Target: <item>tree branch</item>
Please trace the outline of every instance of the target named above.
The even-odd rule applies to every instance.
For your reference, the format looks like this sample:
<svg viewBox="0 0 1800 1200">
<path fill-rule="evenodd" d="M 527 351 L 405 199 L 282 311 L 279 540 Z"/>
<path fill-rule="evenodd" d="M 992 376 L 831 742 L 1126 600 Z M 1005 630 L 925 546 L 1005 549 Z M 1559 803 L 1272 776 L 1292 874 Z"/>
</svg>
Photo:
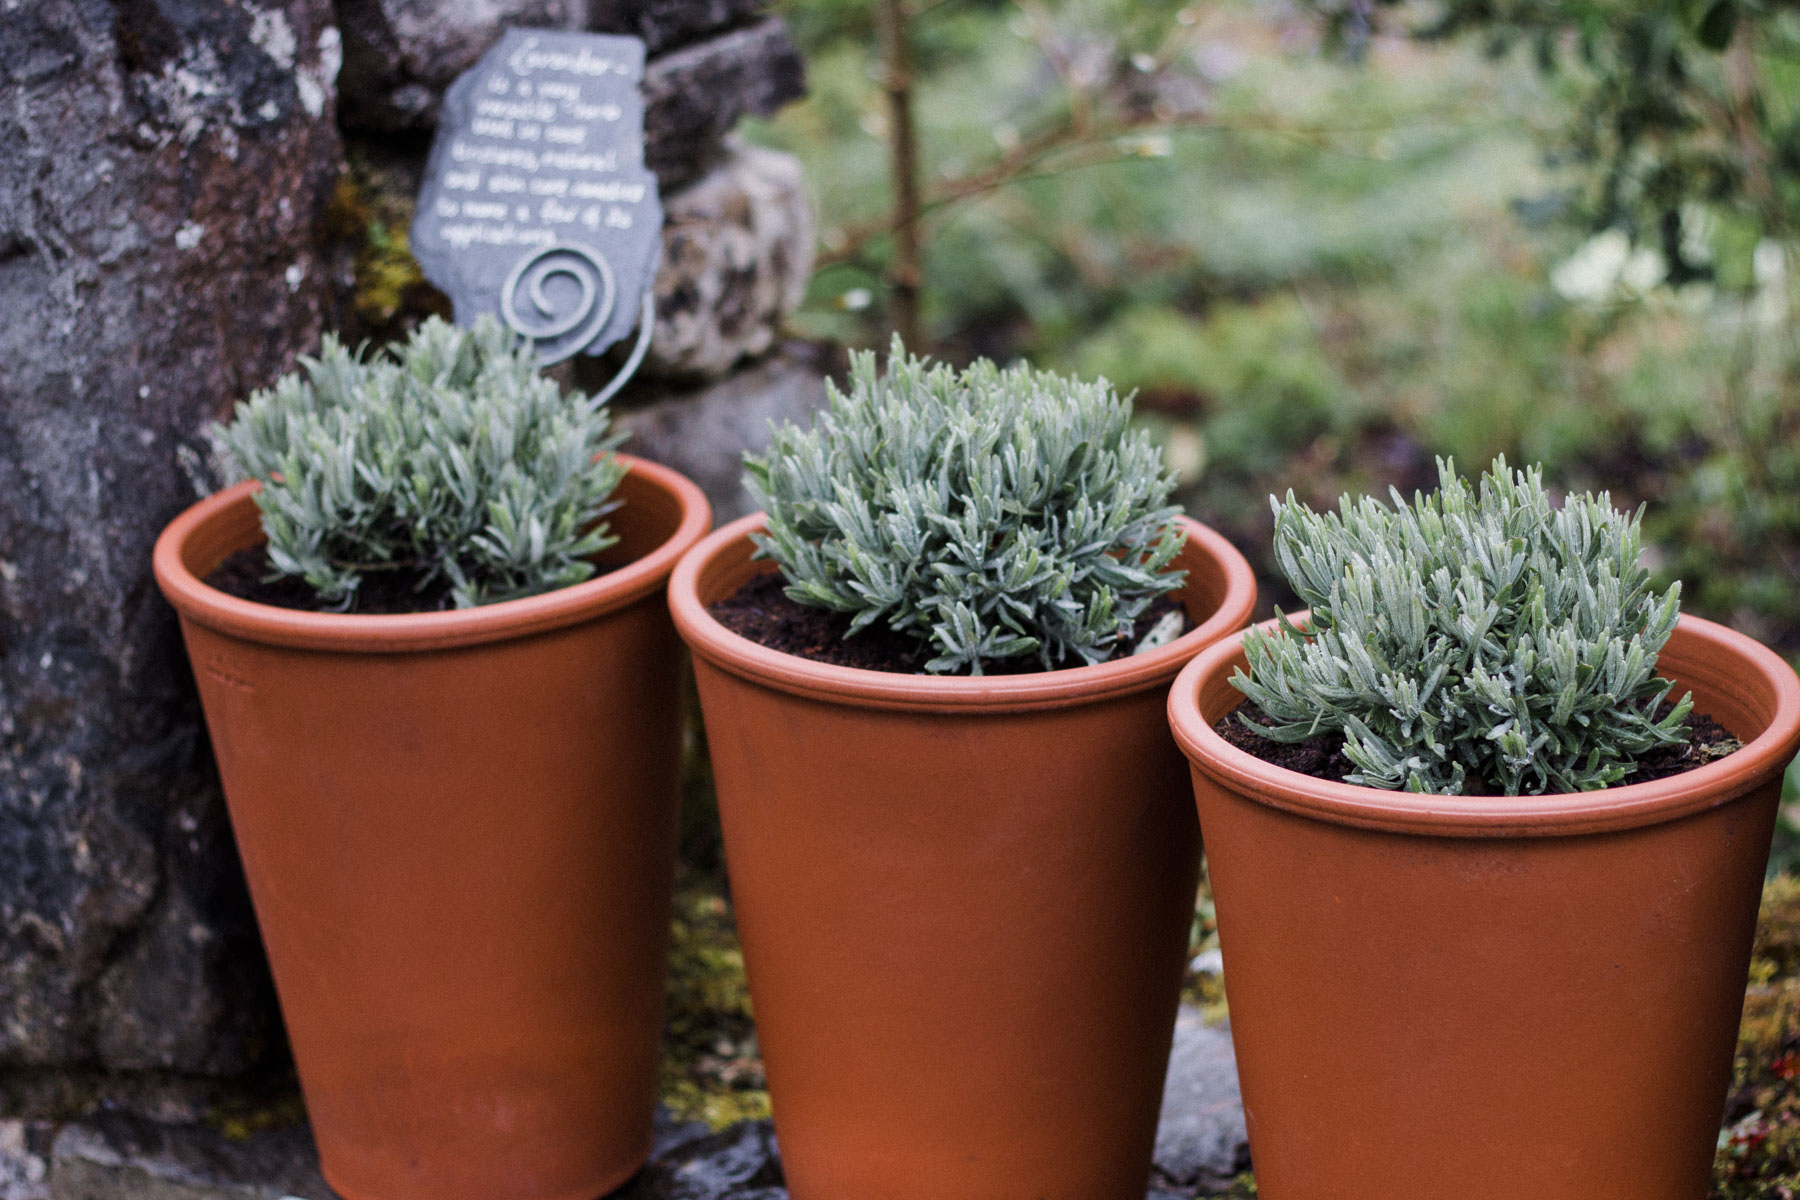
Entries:
<svg viewBox="0 0 1800 1200">
<path fill-rule="evenodd" d="M 920 193 L 918 177 L 918 147 L 912 107 L 913 63 L 905 0 L 879 0 L 880 33 L 886 70 L 884 84 L 887 98 L 892 210 L 887 227 L 895 237 L 895 253 L 890 275 L 891 309 L 895 331 L 910 348 L 919 346 L 918 303 L 923 281 L 919 237 Z"/>
</svg>

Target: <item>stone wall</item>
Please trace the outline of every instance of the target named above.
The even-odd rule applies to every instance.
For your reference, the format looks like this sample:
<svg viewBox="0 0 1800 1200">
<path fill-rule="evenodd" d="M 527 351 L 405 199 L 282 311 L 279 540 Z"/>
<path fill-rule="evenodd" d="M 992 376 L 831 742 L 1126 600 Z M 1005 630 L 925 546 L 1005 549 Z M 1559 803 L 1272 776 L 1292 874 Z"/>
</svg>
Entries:
<svg viewBox="0 0 1800 1200">
<path fill-rule="evenodd" d="M 149 580 L 149 549 L 160 527 L 195 496 L 179 462 L 193 455 L 195 431 L 233 396 L 281 371 L 330 321 L 334 275 L 322 224 L 342 156 L 331 90 L 341 48 L 327 0 L 211 6 L 47 0 L 0 9 L 0 403 L 0 833 L 0 1063 L 19 1070 L 71 1066 L 212 1073 L 245 1069 L 270 1026 L 267 990 L 172 618 Z"/>
<path fill-rule="evenodd" d="M 743 0 L 0 0 L 0 982 L 0 1112 L 78 1108 L 122 1080 L 236 1076 L 280 1046 L 278 1025 L 173 617 L 150 581 L 149 552 L 158 530 L 209 482 L 199 430 L 252 388 L 269 383 L 350 313 L 357 236 L 343 224 L 345 143 L 364 143 L 416 173 L 443 86 L 512 23 L 635 32 L 648 40 L 649 160 L 662 179 L 671 218 L 652 371 L 660 381 L 626 391 L 666 458 L 704 436 L 693 421 L 730 422 L 730 397 L 763 399 L 744 379 L 780 379 L 783 413 L 796 416 L 819 400 L 817 375 L 780 354 L 775 331 L 810 272 L 812 231 L 802 183 L 792 161 L 727 139 L 740 115 L 770 112 L 802 92 L 802 67 L 782 25 Z M 732 480 L 715 472 L 718 499 L 735 504 Z"/>
</svg>

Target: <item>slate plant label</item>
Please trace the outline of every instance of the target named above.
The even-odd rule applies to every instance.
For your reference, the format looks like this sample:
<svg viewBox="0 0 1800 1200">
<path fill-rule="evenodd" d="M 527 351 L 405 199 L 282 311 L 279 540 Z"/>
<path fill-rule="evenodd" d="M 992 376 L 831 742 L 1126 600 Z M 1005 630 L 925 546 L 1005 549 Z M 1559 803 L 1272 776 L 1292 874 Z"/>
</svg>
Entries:
<svg viewBox="0 0 1800 1200">
<path fill-rule="evenodd" d="M 636 327 L 660 256 L 662 209 L 655 176 L 644 166 L 643 103 L 639 90 L 645 63 L 645 43 L 635 37 L 513 29 L 449 87 L 411 231 L 411 247 L 427 278 L 451 296 L 457 324 L 470 325 L 482 314 L 492 314 L 534 341 L 545 362 L 603 351 Z"/>
</svg>

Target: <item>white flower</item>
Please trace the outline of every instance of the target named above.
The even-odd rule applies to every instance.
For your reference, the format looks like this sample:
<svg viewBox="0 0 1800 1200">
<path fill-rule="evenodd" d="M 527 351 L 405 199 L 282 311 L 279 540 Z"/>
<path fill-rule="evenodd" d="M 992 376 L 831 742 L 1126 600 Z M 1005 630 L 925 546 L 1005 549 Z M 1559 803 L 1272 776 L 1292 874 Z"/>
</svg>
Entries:
<svg viewBox="0 0 1800 1200">
<path fill-rule="evenodd" d="M 1648 247 L 1633 249 L 1629 236 L 1622 230 L 1613 227 L 1588 239 L 1567 259 L 1551 271 L 1550 282 L 1557 293 L 1572 302 L 1599 303 L 1646 294 L 1667 278 L 1667 263 L 1659 251 Z"/>
<path fill-rule="evenodd" d="M 1790 298 L 1788 254 L 1784 247 L 1774 239 L 1764 238 L 1755 247 L 1752 257 L 1752 273 L 1757 287 L 1752 309 L 1755 319 L 1766 327 L 1780 327 L 1788 316 Z"/>
</svg>

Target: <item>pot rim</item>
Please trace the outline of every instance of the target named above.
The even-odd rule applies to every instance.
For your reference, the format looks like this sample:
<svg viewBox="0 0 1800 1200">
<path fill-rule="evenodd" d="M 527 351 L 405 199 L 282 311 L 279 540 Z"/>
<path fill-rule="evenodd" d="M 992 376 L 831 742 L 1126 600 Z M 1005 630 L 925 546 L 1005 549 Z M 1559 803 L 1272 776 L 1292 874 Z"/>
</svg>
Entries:
<svg viewBox="0 0 1800 1200">
<path fill-rule="evenodd" d="M 725 525 L 695 545 L 679 562 L 669 584 L 670 603 L 677 628 L 695 656 L 750 681 L 799 696 L 862 708 L 935 712 L 1010 712 L 1057 708 L 1142 691 L 1168 682 L 1198 649 L 1244 625 L 1256 603 L 1256 578 L 1247 560 L 1221 534 L 1185 516 L 1177 517 L 1191 547 L 1219 566 L 1227 586 L 1216 612 L 1194 629 L 1154 651 L 1100 664 L 1026 674 L 982 677 L 914 675 L 821 663 L 765 647 L 726 628 L 708 613 L 697 592 L 701 572 L 721 555 L 766 527 L 766 513 L 756 512 Z"/>
<path fill-rule="evenodd" d="M 1695 647 L 1705 666 L 1680 672 L 1685 679 L 1719 685 L 1754 677 L 1773 698 L 1771 717 L 1763 731 L 1730 755 L 1683 773 L 1656 780 L 1596 791 L 1525 796 L 1452 796 L 1399 792 L 1320 779 L 1271 764 L 1226 742 L 1201 715 L 1201 691 L 1226 671 L 1243 663 L 1242 632 L 1203 650 L 1179 675 L 1169 695 L 1168 714 L 1175 739 L 1197 772 L 1252 801 L 1324 822 L 1395 833 L 1445 837 L 1551 837 L 1621 831 L 1679 819 L 1729 802 L 1777 778 L 1800 746 L 1800 678 L 1779 655 L 1747 636 L 1716 623 L 1683 614 L 1674 636 Z"/>
<path fill-rule="evenodd" d="M 473 646 L 545 633 L 621 609 L 658 591 L 683 553 L 704 535 L 712 522 L 709 503 L 697 485 L 671 468 L 632 455 L 615 453 L 629 475 L 676 501 L 680 516 L 674 533 L 650 552 L 599 577 L 542 594 L 465 609 L 426 613 L 346 614 L 288 609 L 238 598 L 210 586 L 188 569 L 182 554 L 196 536 L 228 537 L 218 526 L 229 519 L 242 520 L 261 484 L 250 479 L 203 498 L 176 517 L 159 536 L 153 552 L 154 575 L 161 590 L 182 617 L 224 634 L 264 644 L 303 649 L 373 653 L 405 653 Z M 239 537 L 226 553 L 256 543 Z M 259 515 L 253 522 L 257 539 L 261 531 Z"/>
</svg>

